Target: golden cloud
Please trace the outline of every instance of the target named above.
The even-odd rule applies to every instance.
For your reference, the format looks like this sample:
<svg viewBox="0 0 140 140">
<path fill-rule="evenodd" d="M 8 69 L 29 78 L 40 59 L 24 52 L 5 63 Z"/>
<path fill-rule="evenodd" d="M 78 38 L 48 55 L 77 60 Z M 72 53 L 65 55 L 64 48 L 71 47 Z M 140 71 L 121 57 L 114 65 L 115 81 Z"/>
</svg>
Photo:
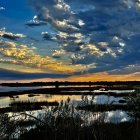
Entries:
<svg viewBox="0 0 140 140">
<path fill-rule="evenodd" d="M 79 47 L 86 52 L 87 52 L 87 54 L 99 56 L 102 56 L 104 54 L 97 48 L 98 47 L 93 44 L 89 43 L 90 44 L 82 45 Z"/>
<path fill-rule="evenodd" d="M 106 72 L 98 72 L 100 73 L 91 74 L 87 74 L 78 76 L 74 76 L 70 77 L 67 79 L 64 80 L 68 81 L 66 80 L 71 81 L 88 81 L 86 82 L 91 81 L 140 81 L 140 72 L 133 73 L 129 74 L 125 74 L 121 75 L 120 73 L 120 75 L 118 74 L 114 75 L 116 74 L 109 74 Z"/>
<path fill-rule="evenodd" d="M 0 43 L 0 54 L 6 57 L 12 58 L 14 60 L 10 61 L 9 62 L 9 63 L 13 63 L 17 65 L 27 66 L 27 67 L 31 68 L 35 68 L 42 69 L 44 72 L 53 71 L 51 72 L 64 73 L 68 74 L 73 73 L 83 71 L 86 69 L 86 66 L 82 65 L 76 65 L 68 64 L 63 62 L 59 62 L 55 59 L 51 58 L 52 57 L 46 56 L 44 57 L 39 54 L 36 53 L 33 48 L 31 48 L 25 45 L 19 45 L 13 42 L 4 42 Z"/>
</svg>

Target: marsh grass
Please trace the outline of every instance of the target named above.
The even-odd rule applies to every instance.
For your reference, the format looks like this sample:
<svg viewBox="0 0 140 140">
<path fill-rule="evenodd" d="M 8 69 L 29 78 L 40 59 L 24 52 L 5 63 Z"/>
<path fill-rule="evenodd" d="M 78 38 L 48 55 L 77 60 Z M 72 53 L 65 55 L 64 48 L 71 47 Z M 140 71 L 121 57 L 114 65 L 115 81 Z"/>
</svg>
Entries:
<svg viewBox="0 0 140 140">
<path fill-rule="evenodd" d="M 53 108 L 52 107 L 50 111 L 47 111 L 45 115 L 41 115 L 41 113 L 38 117 L 43 121 L 43 123 L 37 120 L 36 123 L 36 128 L 24 133 L 20 135 L 19 140 L 39 139 L 44 140 L 59 140 L 57 139 L 66 140 L 116 140 L 139 140 L 140 138 L 140 133 L 139 135 L 140 127 L 140 120 L 136 123 L 135 121 L 119 123 L 106 123 L 105 119 L 104 117 L 100 118 L 95 121 L 90 122 L 86 119 L 90 118 L 95 115 L 94 112 L 91 116 L 91 114 L 87 112 L 82 111 L 84 112 L 77 113 L 73 106 L 70 106 L 66 103 L 61 102 L 60 106 Z"/>
<path fill-rule="evenodd" d="M 39 102 L 37 101 L 32 101 L 34 102 L 28 101 L 12 101 L 14 102 L 10 103 L 10 106 L 17 106 L 22 107 L 26 106 L 24 107 L 33 106 L 57 106 L 60 104 L 56 101 L 52 102 L 44 101 Z"/>
</svg>

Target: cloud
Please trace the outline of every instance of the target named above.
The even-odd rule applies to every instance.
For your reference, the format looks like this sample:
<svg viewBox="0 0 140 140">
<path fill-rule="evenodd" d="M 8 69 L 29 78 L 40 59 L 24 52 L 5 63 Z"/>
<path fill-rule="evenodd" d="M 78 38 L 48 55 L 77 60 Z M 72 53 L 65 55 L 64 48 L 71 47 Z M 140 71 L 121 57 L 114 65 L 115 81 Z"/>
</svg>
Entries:
<svg viewBox="0 0 140 140">
<path fill-rule="evenodd" d="M 32 5 L 36 10 L 38 14 L 38 18 L 49 23 L 58 32 L 56 36 L 58 42 L 63 50 L 69 54 L 71 53 L 71 55 L 68 55 L 73 62 L 78 64 L 83 63 L 90 65 L 96 61 L 98 66 L 102 65 L 102 69 L 108 67 L 114 69 L 114 65 L 118 64 L 118 67 L 122 67 L 125 64 L 124 68 L 127 64 L 124 59 L 128 57 L 128 55 L 130 60 L 135 50 L 133 47 L 137 45 L 137 40 L 132 42 L 132 37 L 139 33 L 138 29 L 140 24 L 136 17 L 140 14 L 137 8 L 139 2 L 134 0 L 123 1 L 119 0 L 112 3 L 111 0 L 103 1 L 98 2 L 97 0 L 93 1 L 89 0 L 79 0 L 75 1 L 69 0 L 61 0 L 57 1 L 51 0 L 47 1 L 43 0 L 39 1 L 35 0 L 31 0 Z M 129 63 L 135 63 L 135 61 Z"/>
<path fill-rule="evenodd" d="M 0 83 L 2 79 L 2 83 L 4 80 L 8 81 L 6 80 L 10 81 L 9 80 L 15 81 L 14 80 L 18 81 L 16 80 L 32 80 L 44 78 L 46 77 L 47 78 L 46 80 L 48 79 L 50 81 L 54 79 L 59 78 L 61 79 L 62 78 L 68 77 L 68 75 L 62 74 L 54 74 L 40 73 L 42 72 L 38 73 L 34 72 L 34 71 L 31 73 L 22 72 L 18 72 L 13 70 L 0 69 Z"/>
<path fill-rule="evenodd" d="M 0 54 L 6 57 L 8 57 L 15 60 L 9 61 L 9 62 L 13 64 L 19 65 L 26 66 L 30 68 L 30 67 L 36 69 L 41 69 L 45 72 L 49 72 L 66 73 L 66 74 L 78 72 L 84 71 L 86 67 L 83 65 L 73 65 L 61 62 L 58 61 L 48 56 L 44 56 L 44 57 L 38 54 L 31 48 L 25 45 L 19 45 L 13 42 L 1 42 L 0 45 Z M 4 60 L 3 61 L 4 63 Z"/>
<path fill-rule="evenodd" d="M 100 73 L 89 74 L 85 74 L 78 76 L 72 76 L 68 78 L 65 79 L 65 81 L 88 81 L 86 82 L 91 81 L 139 81 L 140 79 L 140 72 L 133 73 L 120 75 L 118 73 L 117 75 L 113 74 L 111 75 L 106 72 L 98 72 Z"/>
<path fill-rule="evenodd" d="M 112 2 L 112 0 L 101 1 L 97 0 L 46 0 L 29 0 L 30 4 L 35 10 L 33 14 L 33 19 L 25 24 L 32 27 L 39 26 L 38 28 L 28 28 L 28 30 L 24 31 L 28 34 L 30 31 L 30 35 L 38 41 L 29 43 L 32 41 L 28 37 L 23 40 L 17 40 L 22 42 L 15 44 L 15 47 L 6 47 L 10 45 L 6 43 L 6 45 L 2 48 L 1 46 L 1 55 L 5 57 L 1 61 L 1 63 L 9 63 L 17 66 L 21 65 L 29 67 L 43 70 L 45 72 L 47 71 L 64 73 L 68 71 L 70 73 L 76 74 L 82 71 L 85 71 L 90 73 L 110 71 L 121 70 L 127 73 L 126 67 L 133 64 L 136 68 L 140 63 L 139 58 L 140 50 L 139 45 L 140 31 L 138 30 L 140 27 L 140 22 L 139 18 L 140 16 L 139 1 L 133 0 L 119 0 Z M 15 34 L 6 32 L 1 36 L 15 41 L 16 39 L 20 38 L 19 34 Z M 33 51 L 28 44 L 32 44 L 31 43 L 35 45 L 37 49 Z M 24 44 L 24 46 L 27 46 L 26 49 L 22 48 L 20 44 Z M 135 68 L 130 71 L 134 71 L 135 73 Z"/>
<path fill-rule="evenodd" d="M 4 7 L 0 7 L 0 11 L 1 11 L 6 9 Z"/>
<path fill-rule="evenodd" d="M 47 1 L 47 2 L 43 0 L 39 1 L 35 0 L 30 0 L 30 2 L 37 11 L 38 12 L 37 19 L 50 23 L 52 26 L 54 28 L 60 31 L 71 32 L 75 32 L 79 30 L 79 27 L 84 25 L 83 21 L 81 20 L 77 20 L 74 15 L 72 11 L 71 10 L 70 6 L 62 0 L 57 1 L 51 0 Z"/>
<path fill-rule="evenodd" d="M 30 0 L 30 2 L 36 9 L 39 12 L 38 17 L 39 18 L 45 20 L 49 20 L 50 17 L 51 19 L 51 15 L 54 19 L 61 20 L 65 18 L 65 19 L 70 17 L 72 13 L 71 14 L 70 6 L 67 4 L 62 0 L 56 1 L 58 0 L 54 1 L 56 0 L 48 0 L 47 2 L 43 0 L 39 1 L 35 0 Z M 62 16 L 63 14 L 63 18 Z"/>
<path fill-rule="evenodd" d="M 12 40 L 16 40 L 20 38 L 27 37 L 25 35 L 21 34 L 14 34 L 10 32 L 6 32 L 4 27 L 3 29 L 2 27 L 2 29 L 0 29 L 0 36 L 4 38 Z"/>
<path fill-rule="evenodd" d="M 134 64 L 132 65 L 128 65 L 124 67 L 121 69 L 115 69 L 108 72 L 110 75 L 115 75 L 113 74 L 118 75 L 129 74 L 139 72 L 140 70 L 140 65 L 138 64 Z"/>
<path fill-rule="evenodd" d="M 42 32 L 41 34 L 45 40 L 49 40 L 56 41 L 56 37 L 55 37 L 51 35 L 47 32 Z"/>
<path fill-rule="evenodd" d="M 47 23 L 47 22 L 39 20 L 37 16 L 35 15 L 32 20 L 28 21 L 26 24 L 26 25 L 31 27 L 38 26 L 46 25 Z"/>
<path fill-rule="evenodd" d="M 65 55 L 66 51 L 65 53 L 65 50 L 61 49 L 59 50 L 54 50 L 52 56 L 55 58 L 59 58 L 63 56 L 61 55 Z"/>
<path fill-rule="evenodd" d="M 52 20 L 52 23 L 53 27 L 54 27 L 60 31 L 67 32 L 75 32 L 80 30 L 75 26 L 74 26 L 71 24 L 68 23 L 70 22 L 64 19 L 63 21 L 57 20 Z"/>
</svg>

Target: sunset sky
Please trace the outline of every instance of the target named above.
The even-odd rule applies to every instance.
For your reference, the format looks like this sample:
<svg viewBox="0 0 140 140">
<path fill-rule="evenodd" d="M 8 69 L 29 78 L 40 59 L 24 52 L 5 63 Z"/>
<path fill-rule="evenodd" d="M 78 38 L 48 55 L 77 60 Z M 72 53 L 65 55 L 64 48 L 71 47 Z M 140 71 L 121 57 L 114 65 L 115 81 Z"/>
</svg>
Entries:
<svg viewBox="0 0 140 140">
<path fill-rule="evenodd" d="M 119 0 L 115 1 L 111 0 L 0 0 L 0 82 L 14 81 L 30 81 L 34 80 L 39 81 L 52 81 L 56 80 L 79 81 L 100 81 L 107 80 L 111 81 L 115 80 L 140 80 L 140 0 Z"/>
</svg>

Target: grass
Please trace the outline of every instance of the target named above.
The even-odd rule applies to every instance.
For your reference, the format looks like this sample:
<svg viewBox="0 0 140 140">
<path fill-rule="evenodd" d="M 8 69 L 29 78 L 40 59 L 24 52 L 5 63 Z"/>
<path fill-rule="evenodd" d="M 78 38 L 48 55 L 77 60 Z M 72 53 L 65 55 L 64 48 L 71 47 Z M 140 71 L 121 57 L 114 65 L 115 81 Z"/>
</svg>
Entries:
<svg viewBox="0 0 140 140">
<path fill-rule="evenodd" d="M 56 101 L 52 102 L 44 101 L 38 102 L 24 101 L 15 101 L 11 103 L 10 106 L 16 106 L 19 107 L 17 106 L 22 107 L 37 106 L 57 106 L 60 104 Z"/>
<path fill-rule="evenodd" d="M 10 105 L 12 109 L 16 112 L 27 111 L 37 110 L 41 110 L 42 108 L 42 106 L 57 106 L 60 104 L 58 102 L 54 101 L 55 102 L 50 102 L 46 101 L 38 102 L 24 101 L 15 101 L 10 104 Z"/>
<path fill-rule="evenodd" d="M 108 123 L 95 123 L 89 126 L 81 126 L 81 125 L 78 120 L 74 120 L 73 118 L 57 118 L 57 119 L 54 126 L 53 124 L 52 127 L 45 126 L 37 126 L 37 128 L 35 129 L 30 130 L 29 132 L 25 133 L 20 136 L 19 140 L 28 140 L 32 139 L 51 140 L 60 140 L 58 139 L 65 140 L 108 140 L 139 140 L 140 138 L 140 133 L 139 135 L 140 127 L 140 121 L 138 124 L 134 122 L 128 122 L 116 124 Z"/>
<path fill-rule="evenodd" d="M 0 113 L 15 112 L 31 111 L 36 110 L 42 110 L 42 106 L 58 106 L 59 104 L 59 103 L 55 101 L 53 102 L 41 101 L 43 102 L 37 102 L 23 101 L 16 101 L 12 102 L 9 106 L 9 107 L 0 108 Z"/>
<path fill-rule="evenodd" d="M 79 110 L 83 110 L 95 112 L 98 112 L 111 111 L 119 110 L 128 111 L 130 110 L 130 107 L 129 109 L 127 105 L 118 104 L 114 105 L 116 104 L 109 105 L 111 104 L 106 105 L 108 104 L 94 104 L 92 105 L 78 106 L 77 109 Z"/>
<path fill-rule="evenodd" d="M 51 109 L 51 111 L 47 111 L 45 115 L 40 115 L 38 118 L 42 121 L 36 120 L 36 128 L 22 134 L 20 136 L 18 140 L 28 140 L 32 139 L 51 140 L 60 140 L 58 139 L 65 140 L 113 140 L 139 140 L 140 138 L 140 132 L 139 134 L 140 128 L 140 121 L 134 121 L 119 123 L 106 123 L 105 118 L 94 121 L 88 122 L 87 119 L 87 115 L 89 119 L 91 117 L 88 113 L 82 112 L 84 113 L 78 114 L 77 112 L 73 107 L 68 105 L 69 100 L 67 103 L 61 102 L 61 104 L 57 107 Z"/>
</svg>

